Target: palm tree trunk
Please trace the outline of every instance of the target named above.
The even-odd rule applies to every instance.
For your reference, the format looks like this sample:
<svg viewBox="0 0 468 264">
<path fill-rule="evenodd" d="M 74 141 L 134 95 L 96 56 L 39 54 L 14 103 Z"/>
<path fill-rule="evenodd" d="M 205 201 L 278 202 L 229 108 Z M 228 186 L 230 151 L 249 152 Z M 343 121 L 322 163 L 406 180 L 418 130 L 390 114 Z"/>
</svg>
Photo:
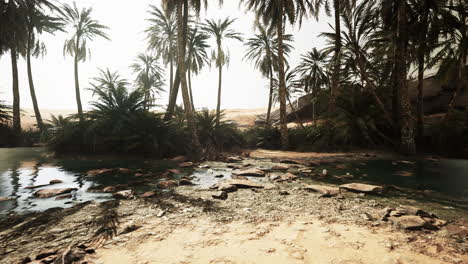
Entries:
<svg viewBox="0 0 468 264">
<path fill-rule="evenodd" d="M 185 57 L 186 45 L 186 41 L 184 41 L 184 37 L 186 40 L 187 33 L 187 29 L 184 25 L 184 17 L 182 13 L 182 8 L 184 8 L 184 14 L 186 19 L 188 16 L 188 4 L 187 0 L 183 1 L 185 2 L 179 1 L 177 3 L 177 24 L 178 22 L 177 37 L 178 55 L 177 57 L 178 61 L 180 84 L 181 84 L 183 100 L 186 115 L 187 123 L 188 127 L 192 137 L 192 150 L 195 155 L 201 148 L 198 137 L 196 125 L 194 121 L 195 117 L 190 104 L 190 98 L 187 85 L 186 76 Z"/>
<path fill-rule="evenodd" d="M 270 86 L 269 97 L 267 114 L 266 119 L 266 127 L 269 127 L 270 125 L 271 112 L 273 101 L 273 91 L 274 87 L 273 80 L 273 67 L 271 64 L 270 69 Z"/>
<path fill-rule="evenodd" d="M 293 105 L 290 99 L 290 97 L 291 96 L 287 95 L 287 99 L 290 106 L 292 112 L 293 112 L 297 122 L 298 122 L 303 129 L 305 129 L 305 128 L 302 121 L 296 111 L 296 110 Z"/>
<path fill-rule="evenodd" d="M 428 17 L 428 10 L 425 10 L 423 16 L 422 21 L 423 29 L 421 33 L 420 41 L 420 45 L 418 49 L 418 84 L 417 88 L 418 92 L 417 101 L 417 139 L 422 140 L 424 136 L 424 106 L 423 102 L 424 94 L 424 72 L 425 58 L 424 58 L 426 51 L 426 41 L 425 41 L 427 33 L 428 27 L 427 23 Z"/>
<path fill-rule="evenodd" d="M 173 70 L 173 59 L 171 54 L 170 63 L 170 75 L 169 92 L 169 100 L 170 100 L 172 92 L 173 92 L 173 84 L 174 80 L 173 73 L 174 75 Z M 171 53 L 172 55 L 172 52 Z"/>
<path fill-rule="evenodd" d="M 289 146 L 289 141 L 287 124 L 286 105 L 286 97 L 285 74 L 284 67 L 283 32 L 283 13 L 278 20 L 277 26 L 278 48 L 279 84 L 279 91 L 280 113 L 280 128 L 282 147 L 283 149 L 287 149 Z"/>
<path fill-rule="evenodd" d="M 414 130 L 407 84 L 407 63 L 406 59 L 407 53 L 408 31 L 407 33 L 406 0 L 398 0 L 397 5 L 397 35 L 395 49 L 395 79 L 396 89 L 398 89 L 399 99 L 400 120 L 401 124 L 400 128 L 401 130 L 401 151 L 406 154 L 413 155 L 416 153 L 416 148 L 414 138 Z"/>
<path fill-rule="evenodd" d="M 37 123 L 37 125 L 40 131 L 43 132 L 44 128 L 43 122 L 39 108 L 35 92 L 35 90 L 32 73 L 31 58 L 31 54 L 32 46 L 31 48 L 32 41 L 32 37 L 31 30 L 28 35 L 27 48 L 26 53 L 27 51 L 27 69 L 30 92 L 32 100 L 34 110 Z"/>
<path fill-rule="evenodd" d="M 18 136 L 21 132 L 21 120 L 20 105 L 19 82 L 18 72 L 17 57 L 17 52 L 15 44 L 13 44 L 10 49 L 12 66 L 12 76 L 13 84 L 12 88 L 13 94 L 13 130 Z"/>
<path fill-rule="evenodd" d="M 335 44 L 335 48 L 334 61 L 332 77 L 331 84 L 331 91 L 329 108 L 329 112 L 332 113 L 336 110 L 336 99 L 338 95 L 339 84 L 340 76 L 340 63 L 341 41 L 341 36 L 340 13 L 340 0 L 334 0 L 333 5 L 334 3 L 335 34 L 336 36 Z"/>
<path fill-rule="evenodd" d="M 79 82 L 78 69 L 78 65 L 79 61 L 77 51 L 78 53 L 79 42 L 80 40 L 78 36 L 75 48 L 74 67 L 75 88 L 76 97 L 78 112 L 79 117 L 81 124 L 84 120 L 82 106 L 80 92 Z"/>
<path fill-rule="evenodd" d="M 190 66 L 187 71 L 188 80 L 188 84 L 189 88 L 190 98 L 191 104 L 193 111 L 195 111 L 194 102 L 193 94 L 192 89 L 191 75 L 191 71 Z"/>
<path fill-rule="evenodd" d="M 217 100 L 216 119 L 216 125 L 218 126 L 220 122 L 221 104 L 221 97 L 222 79 L 222 66 L 220 63 L 218 66 L 218 93 Z M 221 48 L 222 47 L 218 46 L 218 56 L 220 56 L 221 52 L 220 53 Z"/>
</svg>

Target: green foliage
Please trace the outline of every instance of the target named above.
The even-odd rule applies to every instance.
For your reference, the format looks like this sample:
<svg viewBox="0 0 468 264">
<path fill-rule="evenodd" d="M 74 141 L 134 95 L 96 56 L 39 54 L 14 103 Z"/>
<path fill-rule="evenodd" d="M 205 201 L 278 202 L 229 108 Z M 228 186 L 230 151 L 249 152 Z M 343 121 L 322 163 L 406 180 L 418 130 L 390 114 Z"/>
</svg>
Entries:
<svg viewBox="0 0 468 264">
<path fill-rule="evenodd" d="M 254 148 L 275 149 L 279 149 L 281 146 L 280 130 L 276 127 L 254 126 L 254 127 L 242 132 L 242 136 L 244 137 L 245 143 L 248 148 Z"/>
</svg>

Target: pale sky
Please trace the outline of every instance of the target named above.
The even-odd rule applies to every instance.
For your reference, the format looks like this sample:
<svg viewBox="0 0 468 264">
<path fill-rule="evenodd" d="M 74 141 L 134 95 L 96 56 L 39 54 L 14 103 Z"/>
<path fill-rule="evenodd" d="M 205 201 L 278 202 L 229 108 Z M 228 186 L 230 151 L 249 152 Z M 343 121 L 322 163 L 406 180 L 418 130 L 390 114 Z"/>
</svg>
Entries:
<svg viewBox="0 0 468 264">
<path fill-rule="evenodd" d="M 129 68 L 138 53 L 146 51 L 146 43 L 143 31 L 149 25 L 145 20 L 148 16 L 147 12 L 149 4 L 160 6 L 160 0 L 139 0 L 135 1 L 113 0 L 77 0 L 78 8 L 92 6 L 94 10 L 92 16 L 101 23 L 109 27 L 108 34 L 111 40 L 97 39 L 89 45 L 92 54 L 90 59 L 79 64 L 79 75 L 83 106 L 88 110 L 88 102 L 92 100 L 91 93 L 85 89 L 90 87 L 89 83 L 98 73 L 98 68 L 108 68 L 113 71 L 117 70 L 121 75 L 129 80 L 133 80 L 134 76 Z M 46 45 L 48 52 L 43 58 L 33 59 L 32 63 L 35 86 L 40 109 L 76 109 L 74 85 L 73 58 L 63 56 L 63 41 L 71 34 L 59 32 L 55 35 L 43 34 L 42 38 Z M 230 65 L 224 69 L 223 76 L 222 109 L 241 108 L 259 108 L 267 106 L 268 88 L 268 81 L 253 67 L 252 63 L 244 60 L 245 48 L 242 43 L 235 41 L 224 42 L 229 49 L 231 56 Z M 331 18 L 322 15 L 319 22 L 310 18 L 303 22 L 301 29 L 288 27 L 287 32 L 293 34 L 295 41 L 293 45 L 295 49 L 290 56 L 290 63 L 294 68 L 298 63 L 301 55 L 315 47 L 322 48 L 325 44 L 324 39 L 317 36 L 322 32 L 330 31 Z M 221 8 L 213 2 L 207 11 L 202 11 L 200 18 L 216 19 L 228 17 L 237 18 L 234 24 L 236 30 L 242 33 L 244 38 L 252 37 L 255 33 L 253 25 L 254 15 L 250 12 L 246 12 L 244 7 L 239 7 L 239 0 L 227 0 Z M 192 84 L 196 109 L 206 107 L 212 109 L 216 107 L 218 77 L 216 68 L 207 68 L 198 76 L 193 76 Z M 0 99 L 12 102 L 11 60 L 8 53 L 0 58 Z M 18 61 L 21 103 L 21 108 L 32 108 L 32 104 L 28 85 L 25 60 L 22 58 Z M 164 92 L 156 104 L 166 105 L 168 95 Z M 72 1 L 60 0 L 71 4 Z M 169 72 L 167 69 L 167 80 Z"/>
</svg>

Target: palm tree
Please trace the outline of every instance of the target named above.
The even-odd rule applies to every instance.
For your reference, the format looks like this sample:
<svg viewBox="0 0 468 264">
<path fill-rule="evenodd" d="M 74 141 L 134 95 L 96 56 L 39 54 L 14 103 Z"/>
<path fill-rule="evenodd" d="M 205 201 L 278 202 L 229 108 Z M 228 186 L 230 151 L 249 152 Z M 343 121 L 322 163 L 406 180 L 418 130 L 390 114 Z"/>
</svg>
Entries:
<svg viewBox="0 0 468 264">
<path fill-rule="evenodd" d="M 44 14 L 43 10 L 37 9 L 34 2 L 30 2 L 28 6 L 26 19 L 27 31 L 26 57 L 28 78 L 31 96 L 38 128 L 42 131 L 44 130 L 44 125 L 39 108 L 35 91 L 32 72 L 31 56 L 37 57 L 46 53 L 46 49 L 45 44 L 38 39 L 38 36 L 44 32 L 51 34 L 58 30 L 63 31 L 63 24 L 60 18 L 54 17 Z M 58 9 L 54 6 L 52 6 L 52 12 Z"/>
<path fill-rule="evenodd" d="M 74 1 L 73 6 L 66 4 L 63 7 L 65 21 L 69 26 L 73 28 L 72 35 L 64 44 L 64 55 L 69 55 L 74 57 L 74 65 L 75 87 L 76 98 L 79 118 L 81 122 L 84 121 L 80 92 L 78 73 L 78 63 L 81 61 L 85 61 L 89 55 L 90 51 L 87 46 L 87 43 L 91 41 L 96 37 L 101 37 L 108 40 L 109 38 L 105 31 L 107 27 L 101 24 L 91 16 L 92 8 L 84 8 L 80 11 Z"/>
<path fill-rule="evenodd" d="M 210 46 L 207 42 L 210 36 L 200 30 L 197 26 L 189 29 L 189 33 L 187 46 L 188 50 L 187 61 L 188 69 L 187 67 L 188 84 L 192 107 L 195 111 L 191 80 L 192 73 L 195 74 L 199 74 L 202 68 L 210 62 L 207 54 L 207 50 Z"/>
<path fill-rule="evenodd" d="M 145 30 L 148 41 L 148 48 L 155 51 L 162 58 L 165 65 L 169 65 L 170 78 L 169 79 L 169 98 L 173 90 L 174 74 L 174 63 L 176 59 L 176 50 L 177 22 L 173 13 L 164 12 L 154 5 L 150 5 L 150 9 L 149 13 L 151 17 L 147 20 L 151 25 Z"/>
<path fill-rule="evenodd" d="M 221 99 L 222 77 L 222 70 L 223 66 L 229 64 L 229 51 L 227 47 L 223 47 L 223 41 L 230 39 L 240 41 L 242 42 L 241 34 L 232 29 L 232 25 L 235 21 L 235 19 L 231 19 L 228 17 L 223 20 L 219 19 L 218 21 L 212 20 L 206 20 L 204 25 L 202 27 L 203 30 L 214 38 L 216 42 L 216 50 L 212 50 L 212 60 L 218 68 L 218 88 L 217 107 L 216 111 L 217 115 L 217 125 L 220 121 L 221 107 Z"/>
<path fill-rule="evenodd" d="M 286 93 L 286 97 L 290 108 L 296 119 L 296 121 L 300 124 L 302 128 L 305 128 L 291 100 L 291 97 L 296 94 L 301 95 L 303 92 L 302 86 L 302 82 L 298 79 L 297 75 L 297 71 L 288 67 L 285 72 Z M 273 78 L 273 101 L 278 103 L 279 99 L 279 82 L 278 78 Z"/>
<path fill-rule="evenodd" d="M 317 121 L 316 104 L 318 95 L 318 91 L 329 86 L 329 74 L 326 69 L 328 64 L 328 57 L 326 52 L 322 52 L 313 47 L 312 51 L 308 52 L 304 55 L 301 56 L 301 63 L 297 66 L 295 71 L 300 75 L 301 82 L 302 82 L 305 88 L 305 93 L 311 93 L 312 95 L 313 121 L 315 126 L 317 125 Z"/>
<path fill-rule="evenodd" d="M 257 16 L 262 19 L 265 24 L 276 29 L 278 41 L 278 61 L 279 83 L 280 120 L 280 127 L 282 147 L 285 149 L 289 147 L 289 142 L 287 125 L 286 106 L 286 97 L 285 76 L 284 67 L 285 65 L 283 44 L 284 28 L 286 18 L 292 25 L 299 21 L 300 22 L 302 17 L 306 11 L 306 0 L 285 0 L 281 1 L 259 0 L 240 0 L 245 3 L 248 9 L 256 12 Z"/>
<path fill-rule="evenodd" d="M 266 120 L 266 126 L 270 126 L 270 119 L 273 97 L 273 83 L 274 73 L 278 68 L 278 49 L 277 45 L 278 41 L 275 31 L 271 30 L 267 30 L 264 26 L 258 24 L 258 28 L 260 32 L 253 37 L 248 39 L 245 44 L 247 51 L 244 57 L 246 59 L 254 62 L 254 67 L 260 70 L 261 74 L 269 79 L 270 81 L 268 106 Z M 293 41 L 292 35 L 286 34 L 284 36 L 283 47 L 286 56 L 292 50 L 292 46 L 288 43 Z"/>
<path fill-rule="evenodd" d="M 144 108 L 148 111 L 151 106 L 154 105 L 155 96 L 163 91 L 164 91 L 162 87 L 164 83 L 163 76 L 163 69 L 159 65 L 155 56 L 139 53 L 135 62 L 131 66 L 132 70 L 137 74 L 136 81 L 137 84 L 144 94 L 145 100 L 145 104 Z"/>
</svg>

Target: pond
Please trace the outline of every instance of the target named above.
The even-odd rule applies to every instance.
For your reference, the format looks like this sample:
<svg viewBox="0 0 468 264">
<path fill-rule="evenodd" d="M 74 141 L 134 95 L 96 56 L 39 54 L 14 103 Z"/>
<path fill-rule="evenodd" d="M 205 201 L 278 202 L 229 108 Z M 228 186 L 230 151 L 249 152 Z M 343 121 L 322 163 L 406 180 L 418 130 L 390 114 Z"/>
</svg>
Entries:
<svg viewBox="0 0 468 264">
<path fill-rule="evenodd" d="M 98 186 L 102 187 L 119 184 L 126 184 L 135 180 L 133 175 L 118 175 L 89 177 L 85 173 L 90 170 L 110 168 L 144 169 L 160 176 L 166 169 L 175 167 L 176 163 L 170 161 L 147 159 L 136 157 L 97 157 L 89 158 L 81 157 L 55 158 L 44 148 L 16 148 L 12 149 L 0 149 L 0 197 L 8 197 L 12 200 L 0 202 L 0 218 L 11 212 L 22 213 L 45 210 L 54 207 L 70 207 L 78 203 L 91 200 L 102 201 L 113 199 L 110 193 L 98 193 L 89 191 L 90 187 Z M 303 176 L 302 183 L 327 183 L 340 184 L 348 182 L 360 182 L 403 187 L 404 191 L 378 197 L 373 196 L 369 199 L 377 199 L 388 205 L 408 204 L 431 210 L 449 218 L 468 216 L 468 160 L 443 159 L 439 160 L 394 160 L 367 159 L 360 161 L 323 163 L 313 168 L 313 173 L 306 175 L 298 172 L 305 167 L 292 169 L 293 173 Z M 197 188 L 207 188 L 221 180 L 229 179 L 233 170 L 226 167 L 226 163 L 218 162 L 204 162 L 200 168 L 182 170 L 182 174 L 175 176 L 190 175 Z M 55 197 L 40 199 L 34 197 L 34 192 L 42 188 L 78 188 L 69 198 L 57 200 Z M 156 189 L 156 182 L 164 178 L 157 176 L 141 185 L 132 185 L 132 189 L 139 193 Z M 242 164 L 250 164 L 252 168 L 271 168 L 275 163 L 267 159 L 247 159 Z M 27 187 L 46 184 L 55 179 L 62 181 L 62 183 L 36 188 Z M 315 177 L 324 169 L 328 170 L 331 177 Z M 266 182 L 266 178 L 250 178 L 254 180 Z M 297 181 L 296 186 L 300 187 L 301 183 Z"/>
</svg>

